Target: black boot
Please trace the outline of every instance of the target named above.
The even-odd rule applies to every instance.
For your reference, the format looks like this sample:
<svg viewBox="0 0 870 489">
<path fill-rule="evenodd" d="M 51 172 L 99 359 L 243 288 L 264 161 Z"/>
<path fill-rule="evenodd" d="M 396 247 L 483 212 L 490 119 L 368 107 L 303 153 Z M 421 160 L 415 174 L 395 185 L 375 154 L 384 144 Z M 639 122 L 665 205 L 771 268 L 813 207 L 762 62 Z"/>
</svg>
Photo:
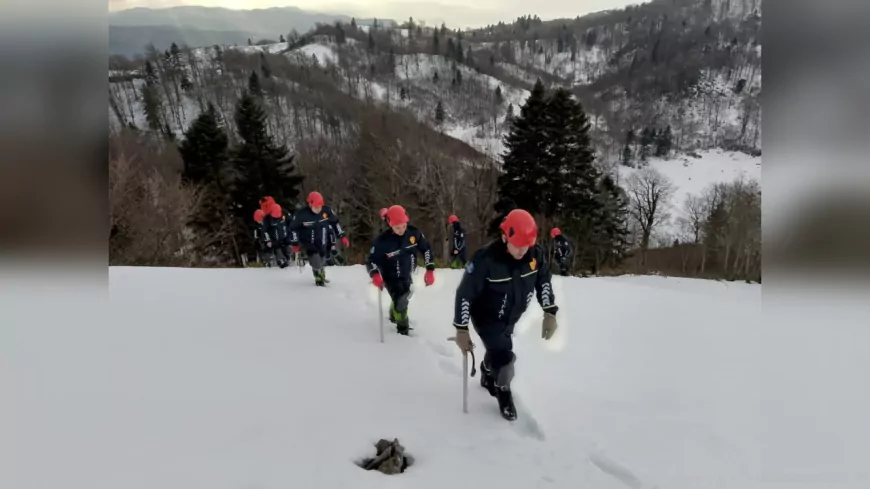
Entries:
<svg viewBox="0 0 870 489">
<path fill-rule="evenodd" d="M 517 418 L 517 414 L 510 389 L 508 388 L 498 388 L 495 395 L 498 401 L 500 412 L 503 417 L 508 420 L 514 420 Z"/>
<path fill-rule="evenodd" d="M 480 382 L 481 386 L 488 390 L 491 396 L 496 396 L 495 380 L 491 375 L 491 371 L 485 364 L 482 360 L 480 364 L 481 375 Z"/>
</svg>

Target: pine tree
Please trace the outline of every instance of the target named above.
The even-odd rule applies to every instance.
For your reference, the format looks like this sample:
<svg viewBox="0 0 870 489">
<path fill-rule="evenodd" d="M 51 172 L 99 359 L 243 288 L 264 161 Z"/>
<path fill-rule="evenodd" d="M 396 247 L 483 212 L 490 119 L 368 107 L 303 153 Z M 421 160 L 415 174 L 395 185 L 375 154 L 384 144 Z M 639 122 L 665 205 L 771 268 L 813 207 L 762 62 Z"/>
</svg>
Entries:
<svg viewBox="0 0 870 489">
<path fill-rule="evenodd" d="M 261 71 L 263 75 L 263 78 L 267 79 L 271 78 L 272 72 L 267 59 L 265 53 L 261 51 L 260 54 L 260 61 Z"/>
<path fill-rule="evenodd" d="M 459 63 L 463 63 L 465 60 L 464 49 L 463 49 L 461 40 L 457 42 L 455 53 L 456 59 Z"/>
<path fill-rule="evenodd" d="M 650 154 L 650 147 L 654 142 L 654 138 L 653 133 L 648 127 L 643 130 L 640 142 L 641 148 L 641 160 L 646 162 Z"/>
<path fill-rule="evenodd" d="M 232 165 L 237 176 L 233 193 L 236 204 L 242 207 L 238 209 L 240 219 L 250 220 L 250 213 L 260 197 L 270 195 L 280 203 L 294 202 L 298 197 L 303 177 L 296 175 L 293 156 L 289 156 L 286 147 L 276 145 L 267 131 L 265 112 L 254 95 L 247 91 L 238 103 L 235 114 L 236 128 L 242 143 L 232 150 Z"/>
<path fill-rule="evenodd" d="M 252 45 L 252 41 L 251 38 L 248 38 L 247 41 L 248 46 L 251 46 Z"/>
<path fill-rule="evenodd" d="M 279 37 L 279 42 L 283 43 L 286 42 L 285 38 L 283 34 L 282 33 Z"/>
<path fill-rule="evenodd" d="M 159 90 L 157 74 L 149 59 L 145 61 L 145 84 L 141 90 L 142 95 L 143 109 L 148 127 L 155 131 L 165 132 L 165 126 L 161 119 L 161 107 L 162 103 Z"/>
<path fill-rule="evenodd" d="M 442 102 L 439 100 L 436 107 L 435 114 L 435 119 L 439 127 L 445 120 L 445 111 Z"/>
<path fill-rule="evenodd" d="M 436 55 L 440 53 L 440 47 L 439 34 L 437 30 L 433 30 L 432 53 Z"/>
<path fill-rule="evenodd" d="M 438 84 L 439 82 L 439 76 L 437 71 L 435 71 L 433 77 L 433 82 L 434 84 Z"/>
<path fill-rule="evenodd" d="M 370 30 L 368 34 L 368 49 L 370 52 L 375 50 L 376 45 L 373 37 L 372 30 Z"/>
<path fill-rule="evenodd" d="M 258 75 L 257 75 L 256 71 L 252 71 L 248 81 L 248 92 L 257 97 L 262 97 L 262 90 Z"/>
<path fill-rule="evenodd" d="M 495 99 L 495 103 L 500 106 L 503 102 L 504 101 L 502 91 L 500 85 L 496 87 L 495 94 L 494 93 Z"/>
<path fill-rule="evenodd" d="M 462 74 L 461 70 L 456 70 L 455 75 L 455 81 L 457 86 L 461 86 L 462 82 Z"/>
<path fill-rule="evenodd" d="M 452 59 L 456 59 L 456 53 L 455 55 L 456 47 L 453 38 L 448 38 L 446 51 L 446 55 L 447 57 Z"/>
<path fill-rule="evenodd" d="M 336 22 L 336 40 L 337 44 L 342 45 L 346 43 L 346 34 L 342 26 L 339 22 Z"/>
<path fill-rule="evenodd" d="M 673 136 L 670 124 L 668 125 L 665 130 L 660 133 L 658 138 L 656 142 L 656 148 L 655 155 L 658 157 L 667 157 L 670 153 L 673 141 Z"/>
<path fill-rule="evenodd" d="M 350 24 L 352 29 L 355 30 L 357 29 L 357 24 L 355 20 L 355 16 L 354 18 L 353 16 Z"/>
<path fill-rule="evenodd" d="M 601 174 L 593 164 L 594 158 L 589 135 L 590 123 L 579 102 L 573 100 L 570 93 L 562 88 L 557 88 L 547 100 L 546 115 L 547 157 L 542 160 L 539 170 L 548 182 L 543 197 L 543 214 L 548 217 L 558 216 L 575 226 L 579 230 L 591 230 L 591 223 L 589 219 L 599 207 L 596 202 L 596 188 Z"/>
<path fill-rule="evenodd" d="M 226 172 L 229 159 L 228 146 L 228 137 L 219 124 L 215 107 L 209 102 L 207 109 L 200 114 L 191 124 L 185 134 L 185 139 L 178 147 L 184 163 L 182 176 L 186 182 L 197 185 L 207 185 L 216 182 L 221 188 L 226 188 Z"/>
<path fill-rule="evenodd" d="M 503 217 L 514 208 L 522 208 L 533 214 L 541 214 L 542 208 L 541 196 L 546 192 L 537 170 L 539 162 L 547 158 L 545 127 L 546 119 L 546 109 L 545 90 L 539 78 L 529 96 L 521 108 L 519 116 L 513 119 L 510 132 L 505 138 L 506 153 L 502 155 L 502 173 L 498 178 L 498 199 L 495 205 L 496 219 L 491 223 L 490 232 L 494 237 L 498 235 L 498 225 Z"/>
</svg>

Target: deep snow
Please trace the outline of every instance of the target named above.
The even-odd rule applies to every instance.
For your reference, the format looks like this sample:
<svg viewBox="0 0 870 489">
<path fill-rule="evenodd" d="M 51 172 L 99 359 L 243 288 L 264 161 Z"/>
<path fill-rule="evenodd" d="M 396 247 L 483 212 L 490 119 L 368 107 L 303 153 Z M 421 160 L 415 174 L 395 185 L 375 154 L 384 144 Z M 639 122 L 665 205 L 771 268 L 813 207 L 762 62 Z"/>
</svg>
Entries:
<svg viewBox="0 0 870 489">
<path fill-rule="evenodd" d="M 330 287 L 314 288 L 309 269 L 196 270 L 149 268 L 110 268 L 107 323 L 81 323 L 74 299 L 55 310 L 41 307 L 32 285 L 0 280 L 4 322 L 0 339 L 0 383 L 4 390 L 0 486 L 19 489 L 258 488 L 476 487 L 533 488 L 823 488 L 868 487 L 867 449 L 870 388 L 866 382 L 870 355 L 869 329 L 799 328 L 799 316 L 787 318 L 793 328 L 774 329 L 761 322 L 761 286 L 664 277 L 554 278 L 561 330 L 549 343 L 540 338 L 541 311 L 534 302 L 516 331 L 517 375 L 514 385 L 521 417 L 512 424 L 499 417 L 495 401 L 470 378 L 469 414 L 461 412 L 461 356 L 450 342 L 453 296 L 461 271 L 437 270 L 435 286 L 417 288 L 410 308 L 415 337 L 401 337 L 388 327 L 384 345 L 378 340 L 377 295 L 360 266 L 329 269 Z M 391 477 L 361 470 L 353 462 L 369 454 L 380 437 L 398 437 L 417 461 L 407 473 Z M 31 323 L 29 319 L 48 315 L 66 321 Z"/>
</svg>

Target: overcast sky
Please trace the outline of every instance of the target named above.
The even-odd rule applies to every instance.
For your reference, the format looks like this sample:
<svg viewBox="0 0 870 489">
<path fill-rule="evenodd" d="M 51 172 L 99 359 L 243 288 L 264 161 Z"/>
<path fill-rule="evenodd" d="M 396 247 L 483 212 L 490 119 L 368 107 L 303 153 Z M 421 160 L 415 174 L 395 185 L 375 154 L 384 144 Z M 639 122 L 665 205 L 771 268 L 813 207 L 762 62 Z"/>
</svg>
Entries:
<svg viewBox="0 0 870 489">
<path fill-rule="evenodd" d="M 437 0 L 439 2 L 382 0 L 178 0 L 109 0 L 109 10 L 113 11 L 136 7 L 162 8 L 183 5 L 211 6 L 235 9 L 249 9 L 288 6 L 293 6 L 314 12 L 339 13 L 361 17 L 373 16 L 403 20 L 413 15 L 416 19 L 436 18 L 443 19 L 452 26 L 474 26 L 501 21 L 509 21 L 526 14 L 537 15 L 543 19 L 563 17 L 572 17 L 598 11 L 622 7 L 642 1 L 614 0 L 476 0 L 472 2 L 465 0 Z"/>
</svg>

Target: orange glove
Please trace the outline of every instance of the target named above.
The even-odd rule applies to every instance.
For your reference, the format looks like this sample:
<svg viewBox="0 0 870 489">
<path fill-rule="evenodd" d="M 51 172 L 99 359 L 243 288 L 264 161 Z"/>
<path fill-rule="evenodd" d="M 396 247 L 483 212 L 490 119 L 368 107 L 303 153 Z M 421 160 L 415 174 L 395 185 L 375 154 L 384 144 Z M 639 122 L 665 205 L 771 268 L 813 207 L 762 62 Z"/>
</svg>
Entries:
<svg viewBox="0 0 870 489">
<path fill-rule="evenodd" d="M 376 273 L 372 275 L 372 283 L 379 289 L 383 287 L 383 280 L 381 276 L 377 271 Z"/>
<path fill-rule="evenodd" d="M 434 271 L 435 270 L 427 270 L 425 273 L 424 277 L 424 281 L 427 287 L 433 284 L 435 280 Z"/>
<path fill-rule="evenodd" d="M 345 247 L 349 247 L 349 239 L 345 236 L 346 237 L 342 237 L 341 240 L 344 246 Z"/>
</svg>

